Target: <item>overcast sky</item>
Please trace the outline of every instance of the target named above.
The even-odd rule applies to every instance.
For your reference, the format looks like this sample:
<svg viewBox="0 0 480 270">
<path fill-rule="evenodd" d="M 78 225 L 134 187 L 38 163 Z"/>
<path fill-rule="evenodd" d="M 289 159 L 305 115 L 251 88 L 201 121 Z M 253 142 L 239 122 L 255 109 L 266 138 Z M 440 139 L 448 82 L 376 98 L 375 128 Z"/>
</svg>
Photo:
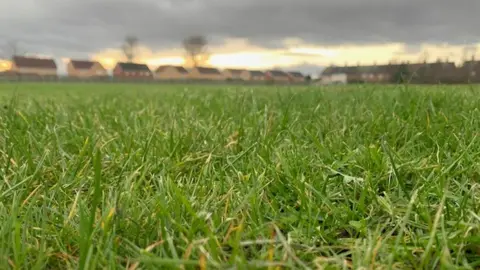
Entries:
<svg viewBox="0 0 480 270">
<path fill-rule="evenodd" d="M 250 44 L 268 49 L 283 48 L 285 38 L 299 38 L 307 43 L 322 46 L 339 46 L 346 43 L 359 45 L 398 42 L 406 43 L 409 50 L 418 50 L 419 43 L 446 43 L 456 45 L 480 43 L 480 27 L 478 26 L 479 0 L 275 0 L 0 0 L 0 43 L 11 40 L 17 40 L 22 48 L 28 52 L 52 55 L 56 57 L 85 57 L 106 49 L 119 47 L 126 34 L 135 34 L 144 45 L 155 51 L 180 47 L 182 38 L 192 34 L 202 34 L 207 36 L 213 44 L 219 44 L 226 38 L 243 38 L 248 40 Z"/>
</svg>

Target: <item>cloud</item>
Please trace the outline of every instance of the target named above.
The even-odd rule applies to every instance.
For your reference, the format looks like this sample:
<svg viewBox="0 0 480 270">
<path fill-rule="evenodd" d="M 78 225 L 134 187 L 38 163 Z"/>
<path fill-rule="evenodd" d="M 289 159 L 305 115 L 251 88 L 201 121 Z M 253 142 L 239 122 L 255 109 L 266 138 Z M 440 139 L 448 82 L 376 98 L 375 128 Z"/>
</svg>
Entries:
<svg viewBox="0 0 480 270">
<path fill-rule="evenodd" d="M 213 63 L 229 66 L 298 66 L 325 65 L 329 63 L 387 61 L 393 59 L 416 59 L 428 48 L 430 58 L 437 58 L 437 52 L 455 54 L 452 58 L 458 58 L 462 47 L 467 44 L 478 44 L 480 40 L 480 29 L 474 22 L 480 7 L 480 1 L 468 0 L 335 0 L 161 0 L 24 0 L 20 1 L 0 0 L 0 48 L 3 41 L 16 40 L 23 51 L 57 57 L 80 58 L 91 57 L 114 61 L 123 57 L 118 49 L 127 33 L 137 35 L 141 42 L 140 57 L 152 65 L 167 63 L 178 63 L 183 55 L 181 48 L 181 40 L 190 34 L 205 34 L 210 40 Z M 315 50 L 324 52 L 317 56 L 310 54 Z M 328 57 L 328 53 L 335 53 L 335 57 Z M 441 44 L 447 44 L 447 50 Z"/>
<path fill-rule="evenodd" d="M 0 33 L 5 33 L 5 38 L 23 40 L 31 50 L 41 50 L 45 52 L 65 52 L 70 51 L 80 54 L 118 46 L 126 34 L 137 34 L 145 45 L 155 50 L 179 46 L 181 39 L 191 34 L 204 34 L 211 37 L 212 41 L 221 43 L 224 38 L 244 38 L 255 44 L 273 48 L 282 48 L 284 38 L 297 38 L 317 44 L 368 43 L 395 42 L 417 43 L 428 42 L 446 42 L 454 44 L 461 44 L 465 42 L 478 42 L 480 30 L 474 22 L 480 7 L 480 1 L 461 0 L 457 1 L 445 0 L 339 0 L 335 1 L 325 0 L 167 0 L 160 1 L 152 0 L 46 0 L 38 1 L 30 0 L 20 1 L 0 0 Z"/>
</svg>

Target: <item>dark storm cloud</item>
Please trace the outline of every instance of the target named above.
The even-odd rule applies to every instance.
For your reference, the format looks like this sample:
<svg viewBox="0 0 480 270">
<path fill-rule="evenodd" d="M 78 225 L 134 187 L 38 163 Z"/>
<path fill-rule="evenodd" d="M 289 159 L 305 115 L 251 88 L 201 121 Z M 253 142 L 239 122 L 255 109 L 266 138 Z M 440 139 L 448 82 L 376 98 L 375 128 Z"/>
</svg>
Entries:
<svg viewBox="0 0 480 270">
<path fill-rule="evenodd" d="M 80 55 L 106 48 L 118 47 L 126 34 L 136 34 L 143 43 L 154 49 L 169 48 L 179 46 L 182 38 L 191 34 L 203 34 L 209 36 L 216 43 L 227 37 L 247 38 L 254 43 L 269 47 L 282 47 L 280 41 L 287 37 L 298 37 L 312 43 L 327 45 L 351 43 L 405 42 L 413 46 L 422 42 L 445 42 L 453 44 L 461 44 L 479 41 L 480 33 L 475 17 L 480 9 L 480 1 L 474 0 L 338 0 L 190 0 L 65 0 L 19 1 L 22 5 L 6 0 L 0 0 L 0 39 L 8 40 L 12 39 L 19 40 L 30 50 L 59 54 L 68 53 Z"/>
</svg>

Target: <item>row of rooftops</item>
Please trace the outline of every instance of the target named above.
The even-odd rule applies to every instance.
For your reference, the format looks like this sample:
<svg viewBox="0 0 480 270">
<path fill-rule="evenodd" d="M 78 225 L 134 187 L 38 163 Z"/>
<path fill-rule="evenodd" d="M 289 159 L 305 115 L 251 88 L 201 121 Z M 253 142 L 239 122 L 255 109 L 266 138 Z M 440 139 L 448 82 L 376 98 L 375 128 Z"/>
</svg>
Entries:
<svg viewBox="0 0 480 270">
<path fill-rule="evenodd" d="M 476 61 L 474 59 L 464 62 L 462 66 L 456 66 L 454 62 L 443 62 L 439 61 L 430 63 L 425 62 L 421 63 L 412 63 L 408 62 L 398 63 L 391 63 L 383 65 L 369 65 L 363 66 L 359 65 L 355 66 L 336 66 L 332 65 L 328 67 L 323 70 L 322 75 L 344 74 L 348 75 L 362 73 L 390 73 L 395 72 L 402 66 L 403 66 L 410 70 L 428 69 L 433 70 L 454 71 L 465 67 L 480 66 L 480 61 Z"/>
<path fill-rule="evenodd" d="M 19 56 L 14 56 L 12 59 L 12 63 L 18 68 L 52 69 L 57 69 L 57 65 L 53 59 L 39 58 Z M 298 78 L 302 78 L 305 76 L 300 72 L 289 72 L 278 70 L 272 70 L 266 71 L 254 70 L 230 69 L 224 69 L 234 74 L 239 74 L 247 70 L 253 76 L 265 76 L 266 72 L 268 72 L 271 76 L 280 77 L 285 77 L 290 76 Z M 151 69 L 146 64 L 125 62 L 118 62 L 117 64 L 123 71 L 138 72 L 151 72 Z M 92 68 L 96 64 L 101 64 L 95 61 L 79 60 L 70 60 L 70 62 L 75 69 L 82 70 L 87 70 Z M 157 68 L 154 72 L 161 72 L 165 69 L 171 67 L 175 68 L 179 73 L 188 74 L 189 72 L 184 66 L 162 65 Z M 219 69 L 211 67 L 196 67 L 199 73 L 204 74 L 222 74 Z"/>
<path fill-rule="evenodd" d="M 267 71 L 271 75 L 277 77 L 285 77 L 292 76 L 298 78 L 303 78 L 304 76 L 301 72 L 291 71 L 271 70 L 265 71 L 255 70 L 231 69 L 224 69 L 234 75 L 238 75 L 243 72 L 248 71 L 253 76 L 264 76 Z M 127 70 L 132 71 L 150 71 L 147 65 L 143 64 L 118 62 L 117 64 L 125 71 Z M 182 66 L 168 65 L 162 65 L 157 68 L 154 72 L 161 72 L 165 69 L 171 67 L 176 69 L 180 73 L 184 74 L 188 74 L 189 72 L 186 68 Z M 219 69 L 211 67 L 195 67 L 199 73 L 204 74 L 211 74 L 213 75 L 222 73 Z M 71 63 L 75 66 L 73 62 Z"/>
<path fill-rule="evenodd" d="M 355 66 L 330 66 L 323 70 L 322 75 L 329 75 L 342 73 L 348 75 L 362 73 L 389 73 L 396 72 L 401 65 L 406 66 L 409 70 L 429 69 L 434 70 L 453 71 L 459 68 L 465 67 L 480 66 L 480 62 L 473 59 L 465 62 L 462 67 L 458 67 L 452 62 L 443 62 L 439 61 L 431 63 L 411 63 L 407 62 L 401 63 L 391 63 L 383 65 Z M 12 61 L 16 67 L 46 69 L 57 69 L 57 65 L 53 59 L 28 57 L 22 56 L 13 56 Z M 304 77 L 302 73 L 298 72 L 287 72 L 279 70 L 259 71 L 261 70 L 248 70 L 252 76 L 264 76 L 266 71 L 272 76 L 281 77 L 292 76 L 297 78 Z M 120 62 L 116 64 L 121 67 L 123 71 L 133 71 L 152 72 L 146 64 L 138 63 Z M 85 69 L 89 69 L 98 62 L 83 60 L 70 60 L 71 63 L 74 68 L 80 70 Z M 208 67 L 197 67 L 198 72 L 202 74 L 218 74 L 222 72 L 216 68 Z M 185 67 L 179 66 L 165 65 L 157 68 L 155 72 L 160 72 L 164 69 L 171 67 L 175 68 L 179 73 L 188 74 L 189 72 Z M 246 70 L 238 69 L 224 69 L 234 75 L 239 74 Z"/>
</svg>

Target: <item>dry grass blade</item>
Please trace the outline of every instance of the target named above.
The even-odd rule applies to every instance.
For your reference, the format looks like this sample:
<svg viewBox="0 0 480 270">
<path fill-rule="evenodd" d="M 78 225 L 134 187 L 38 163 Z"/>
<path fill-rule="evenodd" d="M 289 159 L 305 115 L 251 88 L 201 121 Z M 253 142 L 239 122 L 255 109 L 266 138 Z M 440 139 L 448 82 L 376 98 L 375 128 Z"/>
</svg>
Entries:
<svg viewBox="0 0 480 270">
<path fill-rule="evenodd" d="M 151 251 L 158 246 L 163 244 L 164 242 L 164 240 L 160 240 L 148 246 L 144 249 L 146 253 Z M 140 263 L 141 262 L 135 262 L 135 263 L 131 265 L 128 269 L 129 270 L 136 270 L 138 267 Z"/>
</svg>

